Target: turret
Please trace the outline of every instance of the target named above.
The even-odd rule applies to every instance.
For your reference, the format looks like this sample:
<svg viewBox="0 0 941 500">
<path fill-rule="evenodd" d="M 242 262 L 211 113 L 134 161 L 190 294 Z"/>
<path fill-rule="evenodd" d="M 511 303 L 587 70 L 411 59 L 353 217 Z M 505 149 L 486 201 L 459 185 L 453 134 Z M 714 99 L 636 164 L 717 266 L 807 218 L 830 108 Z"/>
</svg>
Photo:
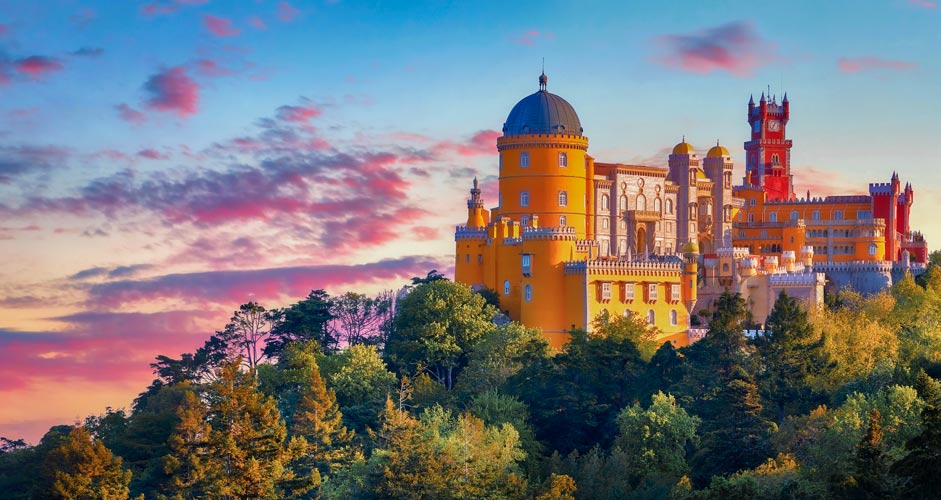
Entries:
<svg viewBox="0 0 941 500">
<path fill-rule="evenodd" d="M 785 92 L 782 103 L 784 111 L 784 119 L 785 121 L 789 120 L 789 103 L 787 95 L 787 93 Z"/>
<path fill-rule="evenodd" d="M 468 214 L 467 227 L 472 228 L 485 228 L 489 222 L 489 213 L 484 209 L 484 205 L 476 176 L 473 181 L 473 186 L 470 191 L 471 195 L 467 202 Z"/>
<path fill-rule="evenodd" d="M 699 248 L 696 242 L 691 240 L 683 247 L 684 261 L 684 274 L 681 288 L 684 302 L 688 311 L 692 312 L 697 299 L 697 289 Z"/>
<path fill-rule="evenodd" d="M 800 252 L 800 261 L 805 267 L 809 269 L 813 264 L 813 260 L 814 252 L 812 246 L 802 246 Z"/>
<path fill-rule="evenodd" d="M 781 266 L 788 272 L 794 272 L 796 263 L 796 257 L 794 251 L 783 251 L 781 257 Z"/>
</svg>

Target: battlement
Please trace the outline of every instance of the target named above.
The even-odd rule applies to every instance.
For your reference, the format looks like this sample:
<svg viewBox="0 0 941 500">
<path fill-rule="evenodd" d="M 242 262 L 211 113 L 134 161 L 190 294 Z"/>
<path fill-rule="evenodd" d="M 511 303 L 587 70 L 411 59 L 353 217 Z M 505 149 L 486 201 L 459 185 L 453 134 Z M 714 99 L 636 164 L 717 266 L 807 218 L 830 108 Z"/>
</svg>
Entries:
<svg viewBox="0 0 941 500">
<path fill-rule="evenodd" d="M 518 237 L 510 237 L 504 239 L 503 242 L 506 245 L 520 245 L 523 243 L 523 239 Z"/>
<path fill-rule="evenodd" d="M 576 274 L 580 275 L 589 274 L 620 275 L 661 275 L 666 274 L 674 276 L 682 275 L 685 263 L 676 256 L 668 256 L 661 260 L 647 261 L 631 261 L 624 259 L 598 259 L 574 261 L 565 261 L 564 266 L 564 274 Z"/>
<path fill-rule="evenodd" d="M 772 286 L 782 286 L 786 287 L 801 286 L 811 286 L 822 285 L 826 282 L 824 273 L 815 273 L 779 273 L 769 275 L 769 284 Z"/>
<path fill-rule="evenodd" d="M 560 240 L 573 241 L 576 239 L 575 232 L 575 228 L 571 226 L 565 226 L 561 227 L 524 227 L 522 234 L 523 240 Z"/>
<path fill-rule="evenodd" d="M 455 241 L 475 239 L 487 239 L 487 230 L 484 228 L 469 227 L 465 225 L 456 226 L 455 235 Z"/>
<path fill-rule="evenodd" d="M 850 261 L 848 262 L 819 262 L 814 264 L 814 269 L 820 271 L 826 272 L 847 271 L 853 272 L 866 271 L 870 271 L 884 273 L 891 272 L 894 263 L 887 261 Z"/>
<path fill-rule="evenodd" d="M 593 240 L 583 239 L 575 241 L 576 251 L 582 253 L 587 253 L 598 244 Z"/>
<path fill-rule="evenodd" d="M 871 203 L 871 196 L 867 195 L 843 195 L 841 196 L 811 197 L 809 198 L 797 198 L 789 200 L 783 199 L 770 199 L 765 202 L 766 205 L 782 205 L 805 204 L 823 204 L 846 203 Z"/>
<path fill-rule="evenodd" d="M 721 257 L 725 257 L 730 256 L 736 259 L 746 258 L 749 254 L 748 248 L 744 247 L 724 247 L 717 249 L 717 255 Z"/>
<path fill-rule="evenodd" d="M 870 194 L 875 194 L 888 195 L 892 193 L 892 187 L 891 183 L 869 183 L 869 190 Z"/>
</svg>

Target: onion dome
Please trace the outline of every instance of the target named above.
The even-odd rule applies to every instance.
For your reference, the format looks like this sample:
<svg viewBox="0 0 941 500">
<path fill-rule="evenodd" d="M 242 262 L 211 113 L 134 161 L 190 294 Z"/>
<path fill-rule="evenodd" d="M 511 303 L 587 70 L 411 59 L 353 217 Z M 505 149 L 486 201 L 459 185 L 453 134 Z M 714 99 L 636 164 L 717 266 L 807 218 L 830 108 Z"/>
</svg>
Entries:
<svg viewBox="0 0 941 500">
<path fill-rule="evenodd" d="M 695 254 L 699 254 L 699 249 L 698 244 L 694 241 L 689 241 L 684 245 L 683 250 L 682 248 L 683 253 Z"/>
<path fill-rule="evenodd" d="M 716 146 L 712 147 L 707 153 L 707 157 L 712 158 L 728 157 L 731 156 L 729 151 L 724 147 L 717 143 Z"/>
<path fill-rule="evenodd" d="M 676 145 L 673 149 L 672 154 L 675 155 L 691 155 L 695 154 L 695 148 L 684 140 L 684 141 Z"/>
<path fill-rule="evenodd" d="M 547 78 L 544 73 L 539 76 L 540 90 L 520 100 L 512 109 L 503 127 L 504 136 L 536 134 L 557 134 L 582 135 L 583 131 L 578 117 L 573 107 L 564 98 L 546 91 Z"/>
</svg>

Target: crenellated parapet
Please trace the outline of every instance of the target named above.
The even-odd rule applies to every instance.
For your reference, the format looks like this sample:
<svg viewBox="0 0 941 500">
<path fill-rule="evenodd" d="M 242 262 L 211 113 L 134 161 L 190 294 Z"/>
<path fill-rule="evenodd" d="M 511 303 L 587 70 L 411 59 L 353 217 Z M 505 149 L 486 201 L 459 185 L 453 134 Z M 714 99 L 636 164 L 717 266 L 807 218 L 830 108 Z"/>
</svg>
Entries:
<svg viewBox="0 0 941 500">
<path fill-rule="evenodd" d="M 835 272 L 839 271 L 846 272 L 850 272 L 869 271 L 883 273 L 891 272 L 894 264 L 890 261 L 851 261 L 847 262 L 818 262 L 814 264 L 815 270 L 826 272 Z"/>
<path fill-rule="evenodd" d="M 746 247 L 723 247 L 716 250 L 718 256 L 723 257 L 731 257 L 736 260 L 746 258 L 749 254 L 749 249 Z"/>
<path fill-rule="evenodd" d="M 470 240 L 487 240 L 487 228 L 481 228 L 469 227 L 465 225 L 456 226 L 455 235 L 455 241 Z"/>
<path fill-rule="evenodd" d="M 561 227 L 524 227 L 522 233 L 522 239 L 527 241 L 532 240 L 576 241 L 576 235 L 575 228 L 570 226 L 565 226 Z"/>
<path fill-rule="evenodd" d="M 623 259 L 598 259 L 574 261 L 568 261 L 564 263 L 564 274 L 577 274 L 581 275 L 588 274 L 617 275 L 621 276 L 630 275 L 652 276 L 656 275 L 681 276 L 684 268 L 684 262 L 676 257 L 659 261 L 630 261 Z"/>
<path fill-rule="evenodd" d="M 824 285 L 826 281 L 825 273 L 780 273 L 768 275 L 770 285 L 776 287 L 788 287 L 811 286 Z"/>
</svg>

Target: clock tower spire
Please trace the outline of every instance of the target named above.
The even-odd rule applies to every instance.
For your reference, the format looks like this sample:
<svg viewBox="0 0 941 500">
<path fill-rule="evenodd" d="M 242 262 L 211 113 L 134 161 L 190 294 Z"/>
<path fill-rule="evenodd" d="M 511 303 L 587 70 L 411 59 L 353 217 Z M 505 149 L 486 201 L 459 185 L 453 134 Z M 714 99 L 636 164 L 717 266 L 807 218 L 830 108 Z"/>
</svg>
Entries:
<svg viewBox="0 0 941 500">
<path fill-rule="evenodd" d="M 751 98 L 748 107 L 748 121 L 751 127 L 751 139 L 743 144 L 746 151 L 746 170 L 744 184 L 762 188 L 769 200 L 789 200 L 794 198 L 792 175 L 790 169 L 790 152 L 792 141 L 786 138 L 786 128 L 789 118 L 789 102 L 785 94 L 784 100 L 779 104 L 769 95 L 767 99 L 763 92 L 758 107 Z"/>
</svg>

